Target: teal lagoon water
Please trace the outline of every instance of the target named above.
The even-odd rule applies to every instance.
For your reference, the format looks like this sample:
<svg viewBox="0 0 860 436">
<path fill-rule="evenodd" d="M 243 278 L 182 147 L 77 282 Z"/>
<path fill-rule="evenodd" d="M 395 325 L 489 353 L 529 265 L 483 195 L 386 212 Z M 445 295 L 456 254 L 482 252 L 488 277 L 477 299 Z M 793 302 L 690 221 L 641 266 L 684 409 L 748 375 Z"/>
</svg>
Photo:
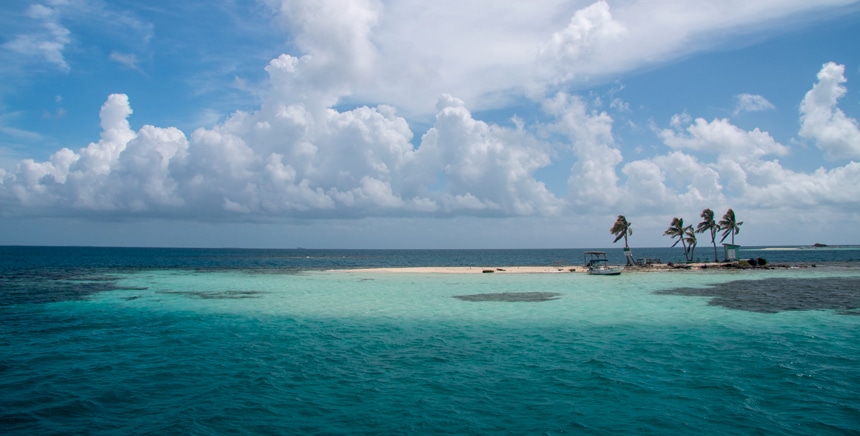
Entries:
<svg viewBox="0 0 860 436">
<path fill-rule="evenodd" d="M 582 274 L 396 274 L 326 270 L 333 267 L 452 265 L 524 265 L 582 259 L 579 250 L 509 250 L 424 252 L 264 250 L 215 250 L 0 247 L 0 426 L 6 434 L 526 434 L 686 433 L 847 434 L 860 432 L 860 269 L 851 250 L 812 253 L 786 262 L 798 262 L 797 267 L 768 270 L 626 273 L 618 277 L 595 277 Z M 547 301 L 465 301 L 459 295 L 552 293 Z"/>
</svg>

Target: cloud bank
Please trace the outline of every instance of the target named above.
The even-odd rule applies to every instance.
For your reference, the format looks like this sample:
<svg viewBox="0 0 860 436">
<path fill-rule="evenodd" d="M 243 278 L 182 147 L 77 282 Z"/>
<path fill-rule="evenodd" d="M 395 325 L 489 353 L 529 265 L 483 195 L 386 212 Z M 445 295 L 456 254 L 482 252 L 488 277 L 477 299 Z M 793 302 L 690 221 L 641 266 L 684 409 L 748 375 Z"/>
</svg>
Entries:
<svg viewBox="0 0 860 436">
<path fill-rule="evenodd" d="M 283 54 L 266 67 L 273 86 L 264 104 L 254 113 L 237 112 L 211 129 L 200 128 L 188 134 L 176 128 L 146 125 L 134 132 L 127 119 L 134 114 L 127 95 L 111 94 L 100 110 L 102 132 L 99 141 L 78 150 L 62 149 L 43 162 L 24 160 L 14 168 L 0 172 L 0 198 L 5 216 L 84 216 L 97 215 L 192 217 L 204 220 L 269 220 L 287 217 L 308 218 L 387 216 L 552 216 L 579 213 L 609 213 L 620 208 L 654 214 L 667 210 L 694 210 L 709 204 L 772 208 L 825 206 L 853 210 L 860 198 L 860 166 L 853 160 L 832 168 L 803 174 L 781 166 L 778 158 L 792 151 L 761 130 L 744 131 L 726 119 L 680 121 L 658 132 L 667 153 L 627 162 L 613 138 L 613 120 L 607 113 L 597 111 L 576 95 L 559 93 L 542 101 L 547 123 L 527 126 L 517 120 L 507 127 L 476 120 L 463 101 L 447 94 L 439 98 L 434 124 L 421 137 L 416 147 L 408 123 L 392 106 L 361 107 L 343 111 L 319 104 L 319 86 L 306 85 L 306 69 L 317 68 L 303 59 Z M 800 103 L 800 136 L 812 141 L 833 159 L 849 159 L 858 155 L 857 124 L 835 106 L 845 91 L 844 67 L 830 62 L 822 67 L 817 82 Z M 536 174 L 562 157 L 573 158 L 567 191 L 559 196 L 549 190 Z"/>
</svg>

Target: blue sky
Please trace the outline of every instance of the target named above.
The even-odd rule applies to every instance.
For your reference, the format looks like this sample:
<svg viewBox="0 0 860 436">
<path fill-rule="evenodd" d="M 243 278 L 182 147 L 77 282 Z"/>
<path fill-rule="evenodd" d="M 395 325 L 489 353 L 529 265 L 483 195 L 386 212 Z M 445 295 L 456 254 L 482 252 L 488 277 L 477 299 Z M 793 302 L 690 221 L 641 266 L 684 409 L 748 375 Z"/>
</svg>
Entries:
<svg viewBox="0 0 860 436">
<path fill-rule="evenodd" d="M 619 213 L 633 223 L 632 246 L 672 245 L 662 234 L 675 215 L 694 225 L 706 206 L 721 214 L 732 207 L 744 223 L 737 242 L 748 245 L 860 244 L 860 51 L 860 3 L 851 0 L 805 1 L 537 1 L 518 6 L 495 2 L 339 1 L 264 0 L 199 2 L 63 0 L 13 1 L 0 6 L 0 244 L 369 248 L 500 248 L 611 247 L 609 229 Z"/>
</svg>

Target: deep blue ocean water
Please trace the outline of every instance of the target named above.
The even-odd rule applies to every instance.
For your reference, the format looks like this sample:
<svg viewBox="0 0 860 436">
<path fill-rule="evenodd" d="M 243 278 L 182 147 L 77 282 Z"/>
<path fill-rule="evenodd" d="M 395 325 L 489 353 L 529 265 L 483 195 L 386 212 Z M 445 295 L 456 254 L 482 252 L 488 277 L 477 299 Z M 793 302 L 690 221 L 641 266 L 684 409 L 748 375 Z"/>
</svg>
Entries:
<svg viewBox="0 0 860 436">
<path fill-rule="evenodd" d="M 743 257 L 764 258 L 783 267 L 770 270 L 625 273 L 618 277 L 595 277 L 582 274 L 394 274 L 327 270 L 395 266 L 475 266 L 564 265 L 581 263 L 582 250 L 287 250 L 0 247 L 0 433 L 9 434 L 664 434 L 860 434 L 860 250 L 851 247 L 793 250 L 745 249 Z M 454 297 L 470 295 L 521 295 L 527 292 L 553 296 L 543 301 L 469 301 Z M 678 262 L 681 250 L 633 248 L 636 256 Z M 610 249 L 610 260 L 623 261 L 621 249 Z"/>
</svg>

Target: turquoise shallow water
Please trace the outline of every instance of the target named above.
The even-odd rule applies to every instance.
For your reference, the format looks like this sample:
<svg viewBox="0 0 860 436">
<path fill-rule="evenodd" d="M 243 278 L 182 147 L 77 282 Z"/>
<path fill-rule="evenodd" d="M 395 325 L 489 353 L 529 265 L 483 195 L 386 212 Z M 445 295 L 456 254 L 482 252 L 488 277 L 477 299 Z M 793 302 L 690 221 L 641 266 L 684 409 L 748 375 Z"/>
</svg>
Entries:
<svg viewBox="0 0 860 436">
<path fill-rule="evenodd" d="M 54 298 L 7 299 L 0 309 L 0 427 L 10 434 L 238 434 L 545 434 L 578 433 L 842 434 L 860 432 L 860 318 L 854 313 L 860 270 L 852 267 L 788 269 L 735 272 L 626 273 L 619 277 L 593 277 L 582 274 L 474 275 L 395 274 L 317 271 L 285 272 L 280 268 L 111 268 L 99 267 L 38 280 L 34 270 L 4 284 L 6 290 L 54 293 Z M 712 296 L 690 295 L 689 289 L 712 289 L 721 282 L 729 289 L 774 283 L 754 290 L 775 308 L 794 305 L 800 309 L 811 300 L 826 300 L 832 309 L 756 312 L 712 304 Z M 539 302 L 465 301 L 455 296 L 523 292 L 555 293 L 557 298 Z M 815 289 L 795 296 L 789 289 Z"/>
</svg>

